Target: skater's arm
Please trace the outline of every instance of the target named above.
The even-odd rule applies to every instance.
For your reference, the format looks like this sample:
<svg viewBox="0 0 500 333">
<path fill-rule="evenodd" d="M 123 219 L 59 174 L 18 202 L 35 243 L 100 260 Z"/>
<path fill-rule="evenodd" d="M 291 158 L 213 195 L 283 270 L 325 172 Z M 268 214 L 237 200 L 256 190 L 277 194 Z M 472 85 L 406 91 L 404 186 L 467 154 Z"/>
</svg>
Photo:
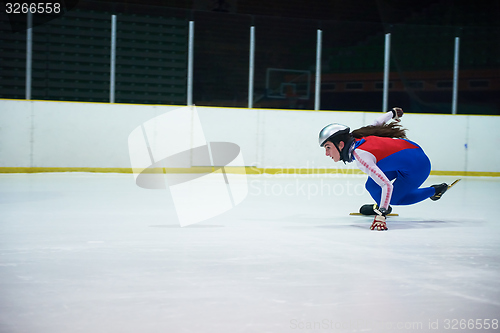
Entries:
<svg viewBox="0 0 500 333">
<path fill-rule="evenodd" d="M 391 111 L 389 111 L 376 118 L 372 124 L 374 126 L 379 126 L 384 124 L 391 120 L 393 116 L 393 112 Z"/>
<path fill-rule="evenodd" d="M 392 119 L 396 119 L 394 120 L 398 122 L 401 120 L 399 118 L 403 116 L 403 110 L 400 108 L 396 107 L 389 111 L 376 118 L 372 124 L 372 126 L 379 126 L 383 125 Z"/>
<path fill-rule="evenodd" d="M 374 120 L 372 124 L 374 126 L 379 126 L 384 124 L 390 120 L 392 119 L 392 111 L 390 111 L 385 113 L 384 113 L 380 116 L 376 117 L 378 118 Z"/>
<path fill-rule="evenodd" d="M 353 154 L 357 162 L 358 166 L 362 171 L 366 173 L 381 187 L 381 191 L 380 208 L 388 209 L 392 195 L 393 190 L 393 186 L 390 181 L 382 171 L 376 164 L 376 159 L 374 155 L 368 152 L 358 148 L 359 149 L 354 150 Z"/>
</svg>

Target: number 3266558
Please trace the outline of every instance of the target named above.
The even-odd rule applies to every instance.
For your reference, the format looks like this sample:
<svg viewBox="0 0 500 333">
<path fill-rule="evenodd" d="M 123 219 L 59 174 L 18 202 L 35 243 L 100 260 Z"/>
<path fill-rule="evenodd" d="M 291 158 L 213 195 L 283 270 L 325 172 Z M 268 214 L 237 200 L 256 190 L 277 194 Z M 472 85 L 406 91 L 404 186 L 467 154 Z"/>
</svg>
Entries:
<svg viewBox="0 0 500 333">
<path fill-rule="evenodd" d="M 25 14 L 29 13 L 36 14 L 36 13 L 41 14 L 57 14 L 61 12 L 61 3 L 5 3 L 5 9 L 7 14 Z"/>
</svg>

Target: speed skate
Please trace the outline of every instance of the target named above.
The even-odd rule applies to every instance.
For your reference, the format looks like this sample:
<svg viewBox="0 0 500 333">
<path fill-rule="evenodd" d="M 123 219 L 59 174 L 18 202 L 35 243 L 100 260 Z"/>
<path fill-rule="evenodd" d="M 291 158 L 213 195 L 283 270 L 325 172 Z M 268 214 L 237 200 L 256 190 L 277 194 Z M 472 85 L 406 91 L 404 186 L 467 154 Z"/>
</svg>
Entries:
<svg viewBox="0 0 500 333">
<path fill-rule="evenodd" d="M 374 215 L 361 214 L 363 213 L 355 212 L 351 212 L 353 213 L 349 213 L 349 215 L 358 216 L 372 216 Z M 399 214 L 395 213 L 389 213 L 391 214 L 387 214 L 387 216 L 399 216 Z"/>
<path fill-rule="evenodd" d="M 372 216 L 377 215 L 379 214 L 375 211 L 379 209 L 377 204 L 366 204 L 362 206 L 361 206 L 359 210 L 359 212 L 354 212 L 349 214 L 350 215 L 363 216 Z M 392 208 L 390 205 L 389 207 L 387 216 L 399 216 L 399 214 L 394 213 L 390 213 L 392 212 Z"/>
</svg>

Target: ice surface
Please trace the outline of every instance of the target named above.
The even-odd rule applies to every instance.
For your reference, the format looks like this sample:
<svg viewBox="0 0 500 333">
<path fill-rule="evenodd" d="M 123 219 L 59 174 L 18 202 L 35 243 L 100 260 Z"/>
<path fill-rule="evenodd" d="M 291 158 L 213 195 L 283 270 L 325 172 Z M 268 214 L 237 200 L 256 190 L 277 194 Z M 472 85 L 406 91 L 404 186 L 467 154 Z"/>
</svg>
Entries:
<svg viewBox="0 0 500 333">
<path fill-rule="evenodd" d="M 214 332 L 221 333 L 252 332 L 442 332 L 463 320 L 483 323 L 500 318 L 500 224 L 497 219 L 500 193 L 500 178 L 466 177 L 437 202 L 427 201 L 416 205 L 393 208 L 401 216 L 388 218 L 388 232 L 370 231 L 371 218 L 347 215 L 372 200 L 363 189 L 365 176 L 293 176 L 248 175 L 249 194 L 242 203 L 224 214 L 181 229 L 169 190 L 146 190 L 136 186 L 132 175 L 110 174 L 59 173 L 55 174 L 0 174 L 0 332 L 55 333 L 91 332 Z M 453 181 L 455 177 L 431 176 L 426 185 Z"/>
</svg>

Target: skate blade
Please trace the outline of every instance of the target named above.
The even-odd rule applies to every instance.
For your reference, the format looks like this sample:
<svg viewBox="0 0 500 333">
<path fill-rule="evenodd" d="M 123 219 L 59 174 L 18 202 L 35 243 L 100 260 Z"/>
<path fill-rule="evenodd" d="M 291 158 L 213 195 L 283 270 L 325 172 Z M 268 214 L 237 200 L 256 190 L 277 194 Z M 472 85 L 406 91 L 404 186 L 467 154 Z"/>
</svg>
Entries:
<svg viewBox="0 0 500 333">
<path fill-rule="evenodd" d="M 357 216 L 377 216 L 375 215 L 366 215 L 359 213 L 351 213 L 348 215 Z M 387 216 L 399 216 L 399 214 L 395 213 L 390 213 L 392 214 L 387 214 Z"/>
<path fill-rule="evenodd" d="M 453 182 L 453 183 L 449 185 L 447 189 L 448 189 L 448 190 L 461 180 L 462 179 L 458 179 Z"/>
</svg>

